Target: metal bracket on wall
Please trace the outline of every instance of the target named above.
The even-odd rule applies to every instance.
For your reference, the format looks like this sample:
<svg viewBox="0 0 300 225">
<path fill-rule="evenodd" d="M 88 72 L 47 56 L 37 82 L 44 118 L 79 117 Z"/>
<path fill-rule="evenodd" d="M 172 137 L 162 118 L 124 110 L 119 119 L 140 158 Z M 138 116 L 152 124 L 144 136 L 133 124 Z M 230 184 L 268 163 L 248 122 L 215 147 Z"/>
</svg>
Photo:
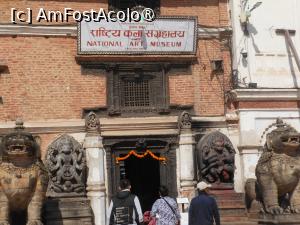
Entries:
<svg viewBox="0 0 300 225">
<path fill-rule="evenodd" d="M 300 70 L 300 61 L 299 56 L 297 52 L 294 44 L 292 40 L 290 35 L 295 35 L 296 31 L 294 30 L 280 29 L 276 29 L 276 34 L 280 34 L 282 35 L 283 33 L 288 44 L 292 51 L 295 58 L 296 63 L 298 67 L 299 72 Z"/>
</svg>

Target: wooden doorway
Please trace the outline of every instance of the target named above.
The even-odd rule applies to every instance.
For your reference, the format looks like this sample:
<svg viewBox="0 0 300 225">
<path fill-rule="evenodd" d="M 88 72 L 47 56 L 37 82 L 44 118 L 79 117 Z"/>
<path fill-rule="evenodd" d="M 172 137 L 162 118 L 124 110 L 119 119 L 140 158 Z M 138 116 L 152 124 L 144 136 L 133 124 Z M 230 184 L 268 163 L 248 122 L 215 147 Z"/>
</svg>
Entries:
<svg viewBox="0 0 300 225">
<path fill-rule="evenodd" d="M 159 198 L 158 191 L 159 186 L 162 185 L 168 186 L 171 197 L 177 197 L 176 156 L 176 151 L 168 142 L 159 140 L 146 140 L 146 149 L 158 157 L 162 157 L 166 158 L 166 161 L 159 161 L 155 159 L 149 154 L 143 158 L 139 158 L 133 155 L 129 156 L 126 160 L 117 161 L 117 158 L 127 156 L 129 152 L 133 150 L 139 154 L 141 154 L 146 150 L 138 150 L 136 146 L 137 140 L 133 140 L 131 141 L 122 141 L 110 146 L 109 151 L 107 151 L 107 155 L 108 183 L 109 189 L 108 193 L 110 198 L 117 193 L 120 179 L 125 178 L 129 179 L 132 185 L 132 192 L 139 197 L 143 211 L 151 210 L 150 209 L 155 200 Z"/>
<path fill-rule="evenodd" d="M 159 198 L 158 191 L 161 182 L 160 169 L 160 162 L 154 159 L 148 155 L 145 157 L 140 159 L 133 155 L 127 159 L 123 161 L 119 162 L 119 164 L 116 169 L 118 180 L 125 178 L 130 180 L 132 188 L 131 190 L 133 194 L 138 195 L 143 211 L 151 210 L 151 207 L 156 199 Z M 119 154 L 119 156 L 124 157 L 126 154 Z"/>
</svg>

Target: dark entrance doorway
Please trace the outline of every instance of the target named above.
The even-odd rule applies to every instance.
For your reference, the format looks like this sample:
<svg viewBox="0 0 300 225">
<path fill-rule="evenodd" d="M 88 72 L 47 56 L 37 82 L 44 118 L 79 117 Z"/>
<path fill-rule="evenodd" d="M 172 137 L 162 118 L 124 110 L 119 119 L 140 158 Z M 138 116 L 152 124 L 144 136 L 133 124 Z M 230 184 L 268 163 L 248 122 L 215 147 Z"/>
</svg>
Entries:
<svg viewBox="0 0 300 225">
<path fill-rule="evenodd" d="M 158 190 L 160 183 L 160 177 L 159 162 L 148 155 L 144 158 L 138 158 L 132 155 L 124 161 L 124 167 L 119 171 L 121 172 L 120 177 L 129 179 L 131 183 L 132 189 L 132 193 L 136 194 L 139 198 L 141 203 L 142 210 L 145 211 L 151 210 L 151 208 L 155 200 L 159 198 Z"/>
<path fill-rule="evenodd" d="M 126 178 L 131 181 L 132 191 L 135 194 L 139 197 L 143 211 L 150 210 L 155 200 L 159 198 L 158 189 L 160 185 L 164 185 L 168 187 L 170 196 L 175 197 L 177 196 L 176 171 L 176 145 L 170 144 L 176 142 L 172 139 L 152 138 L 146 138 L 142 139 L 131 137 L 133 138 L 114 139 L 116 138 L 108 139 L 109 138 L 104 139 L 104 143 L 106 150 L 106 161 L 108 177 L 108 195 L 109 201 L 118 191 L 119 183 L 122 178 Z M 147 151 L 152 152 L 143 157 L 138 157 L 135 155 L 142 155 Z M 158 161 L 156 157 L 165 158 L 166 161 Z M 135 154 L 131 154 L 132 150 Z"/>
</svg>

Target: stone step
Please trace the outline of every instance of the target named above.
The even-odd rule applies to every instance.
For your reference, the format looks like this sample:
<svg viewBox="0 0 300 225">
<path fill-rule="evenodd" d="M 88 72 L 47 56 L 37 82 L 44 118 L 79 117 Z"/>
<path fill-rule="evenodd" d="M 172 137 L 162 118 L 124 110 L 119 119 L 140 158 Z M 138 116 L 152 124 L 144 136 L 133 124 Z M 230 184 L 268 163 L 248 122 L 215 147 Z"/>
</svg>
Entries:
<svg viewBox="0 0 300 225">
<path fill-rule="evenodd" d="M 216 198 L 214 199 L 218 202 L 239 202 L 243 203 L 246 201 L 244 199 L 239 197 L 240 198 Z"/>
<path fill-rule="evenodd" d="M 220 213 L 226 214 L 230 214 L 230 213 L 235 216 L 236 215 L 246 215 L 247 213 L 245 208 L 235 208 L 231 207 L 233 208 L 219 208 Z"/>
<path fill-rule="evenodd" d="M 245 203 L 241 201 L 217 201 L 218 207 L 221 208 L 246 208 L 245 205 Z"/>
<path fill-rule="evenodd" d="M 254 223 L 254 224 L 258 222 L 255 222 L 256 221 L 250 219 L 247 217 L 222 217 L 221 215 L 221 221 L 222 223 L 220 224 L 226 223 L 231 224 L 229 223 L 238 224 L 249 223 L 253 224 Z"/>
<path fill-rule="evenodd" d="M 211 196 L 215 197 L 216 200 L 240 200 L 244 201 L 244 194 L 242 193 L 231 193 L 229 194 L 214 194 Z"/>
<path fill-rule="evenodd" d="M 226 196 L 231 195 L 242 195 L 245 193 L 238 193 L 231 189 L 232 190 L 210 190 L 210 194 L 215 195 L 215 194 L 218 195 L 222 194 L 224 195 L 228 195 Z"/>
<path fill-rule="evenodd" d="M 246 214 L 242 215 L 226 215 L 228 216 L 223 215 L 220 213 L 221 218 L 225 221 L 225 220 L 228 221 L 249 221 L 252 220 L 248 218 Z"/>
<path fill-rule="evenodd" d="M 235 214 L 232 210 L 230 211 L 222 211 L 218 212 L 221 214 L 219 215 L 225 218 L 226 216 L 226 218 L 235 217 L 235 218 L 238 217 L 247 217 L 247 214 L 244 212 L 235 212 Z"/>
<path fill-rule="evenodd" d="M 225 222 L 221 221 L 221 224 L 224 225 L 257 225 L 257 222 L 246 221 L 234 222 Z"/>
<path fill-rule="evenodd" d="M 248 218 L 245 204 L 244 199 L 244 193 L 236 193 L 232 190 L 212 190 L 211 193 L 215 198 L 217 202 L 219 209 L 220 214 L 222 223 L 220 224 L 225 225 L 257 225 L 257 223 L 252 221 Z"/>
</svg>

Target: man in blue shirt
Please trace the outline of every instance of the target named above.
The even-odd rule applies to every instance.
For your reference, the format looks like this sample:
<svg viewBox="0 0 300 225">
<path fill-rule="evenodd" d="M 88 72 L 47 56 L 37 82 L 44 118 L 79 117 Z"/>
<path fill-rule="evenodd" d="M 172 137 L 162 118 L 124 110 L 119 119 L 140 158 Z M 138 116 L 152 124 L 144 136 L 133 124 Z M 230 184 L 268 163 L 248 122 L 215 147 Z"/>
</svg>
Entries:
<svg viewBox="0 0 300 225">
<path fill-rule="evenodd" d="M 193 198 L 190 204 L 189 211 L 189 225 L 212 225 L 215 223 L 216 225 L 220 225 L 220 217 L 218 207 L 215 199 L 209 195 L 209 188 L 212 186 L 203 181 L 202 181 L 197 184 L 197 187 L 199 194 L 197 197 Z"/>
</svg>

